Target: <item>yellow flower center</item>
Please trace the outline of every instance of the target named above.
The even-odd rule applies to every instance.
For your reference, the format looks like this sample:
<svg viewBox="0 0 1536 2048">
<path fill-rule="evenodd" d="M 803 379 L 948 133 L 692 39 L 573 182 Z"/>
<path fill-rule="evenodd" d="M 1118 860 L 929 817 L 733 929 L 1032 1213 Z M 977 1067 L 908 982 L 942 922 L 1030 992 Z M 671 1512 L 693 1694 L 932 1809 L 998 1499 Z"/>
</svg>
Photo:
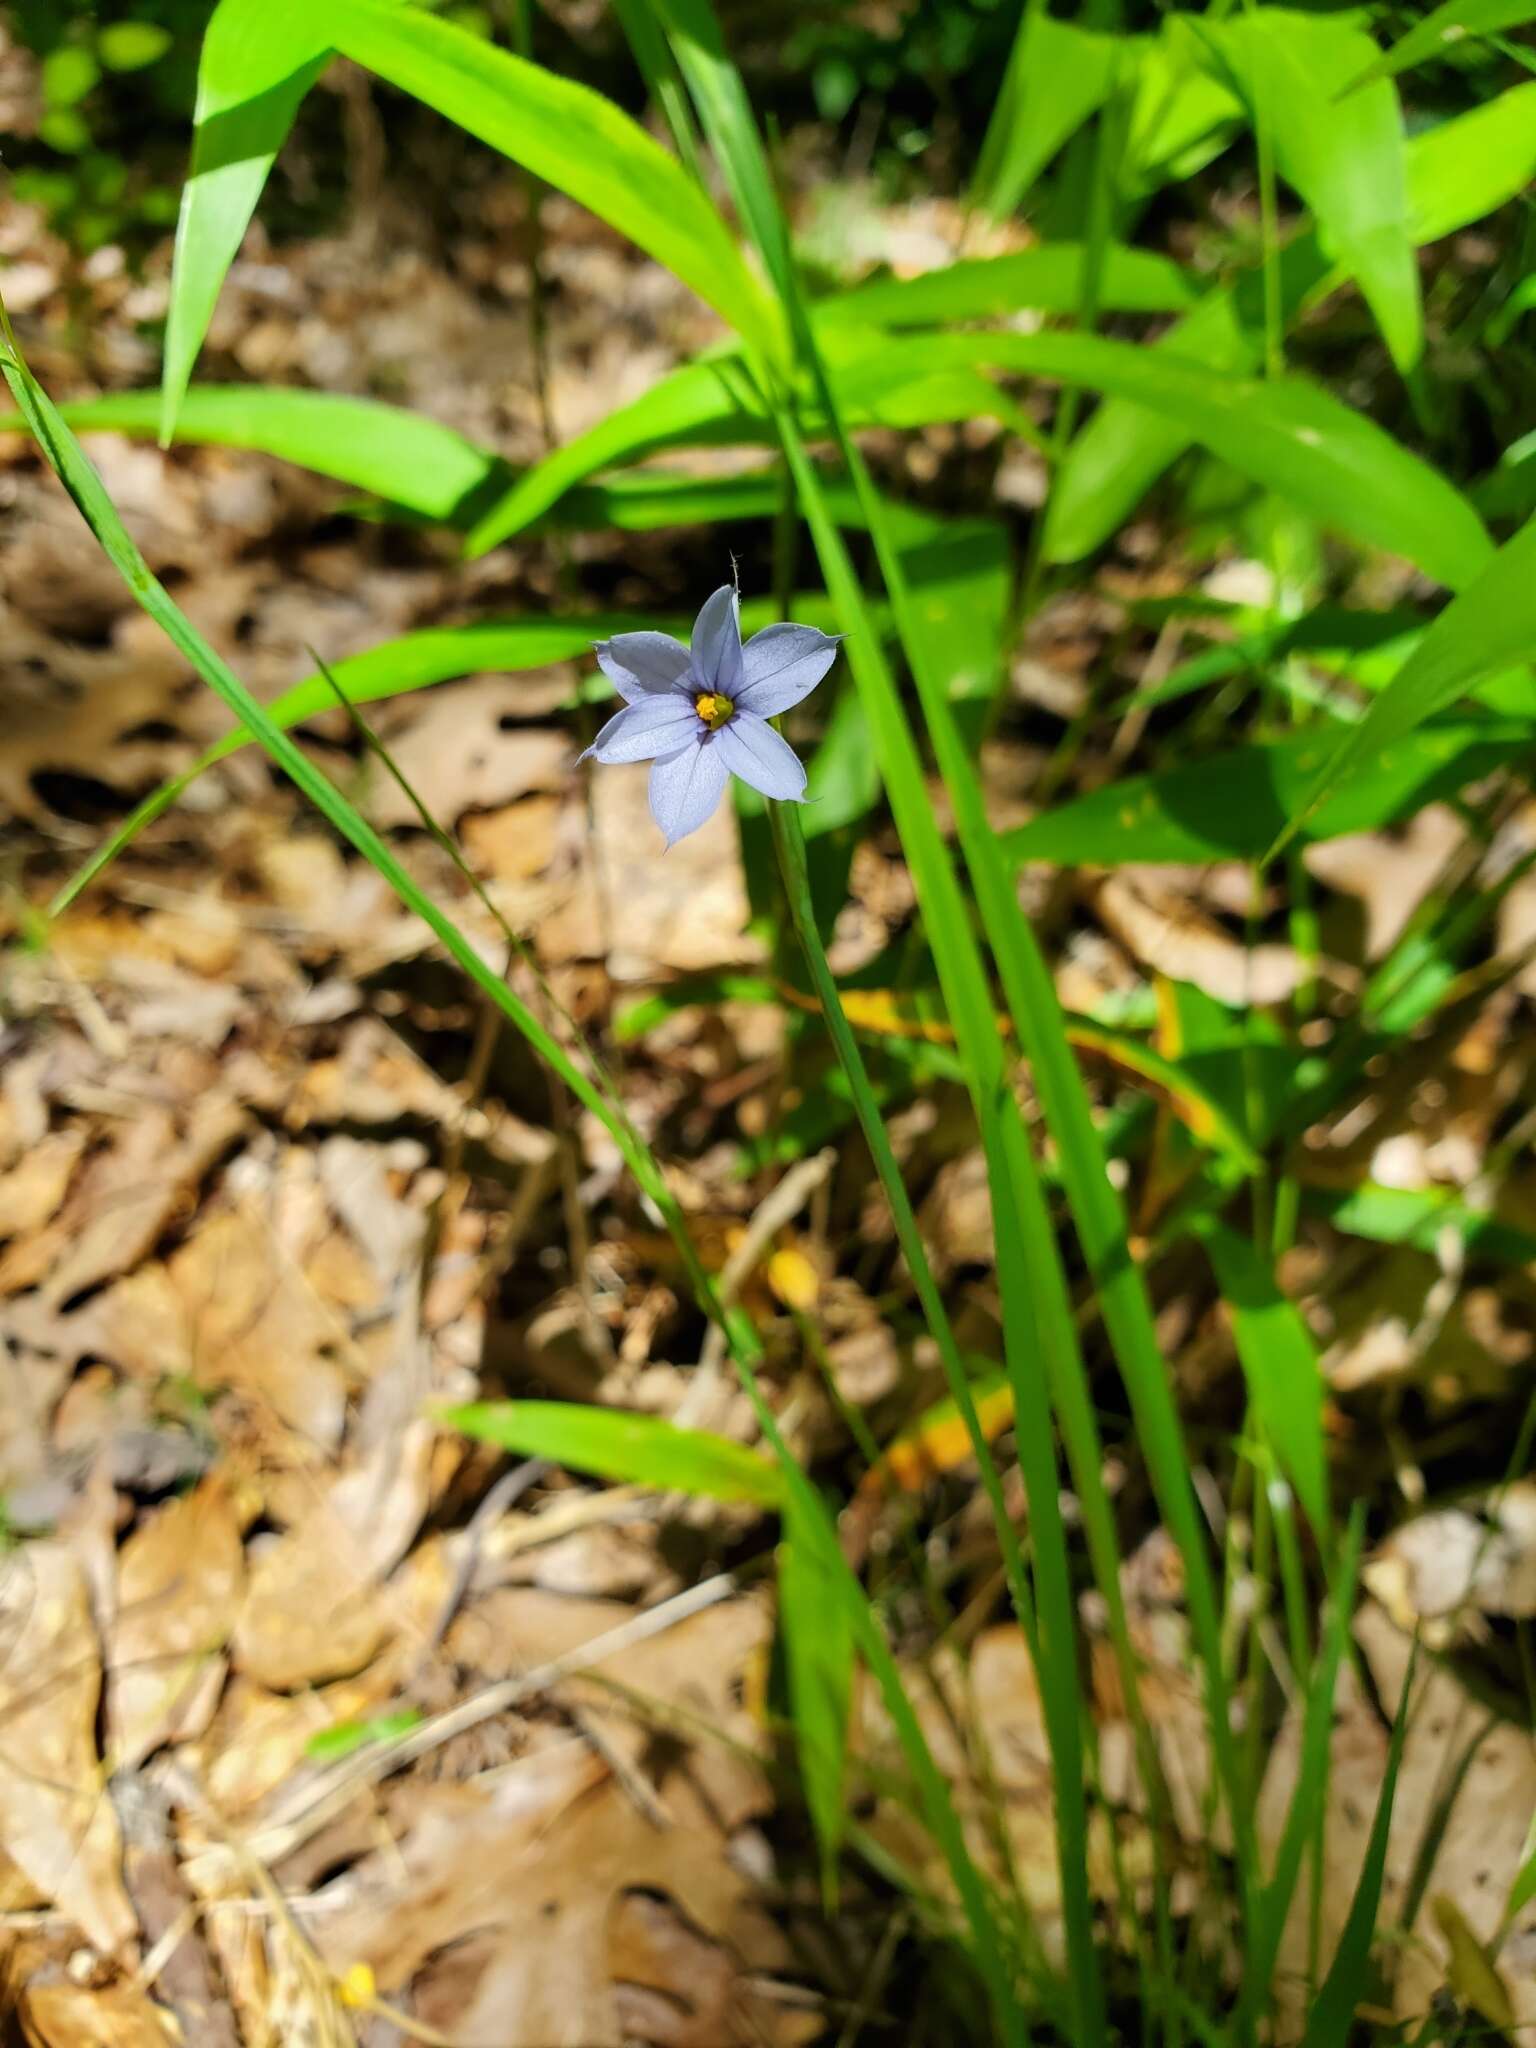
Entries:
<svg viewBox="0 0 1536 2048">
<path fill-rule="evenodd" d="M 705 692 L 698 695 L 695 700 L 695 709 L 701 720 L 712 730 L 717 730 L 729 721 L 736 709 L 733 700 L 716 693 Z"/>
</svg>

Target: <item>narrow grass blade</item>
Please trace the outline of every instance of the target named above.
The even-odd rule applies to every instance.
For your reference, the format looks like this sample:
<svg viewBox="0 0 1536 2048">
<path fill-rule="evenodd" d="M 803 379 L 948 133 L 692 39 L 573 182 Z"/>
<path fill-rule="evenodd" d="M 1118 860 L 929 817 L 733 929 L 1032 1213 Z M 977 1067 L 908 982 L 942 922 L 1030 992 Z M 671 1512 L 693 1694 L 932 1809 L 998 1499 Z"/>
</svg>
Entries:
<svg viewBox="0 0 1536 2048">
<path fill-rule="evenodd" d="M 1243 2020 L 1250 2029 L 1261 2019 L 1268 2003 L 1275 1966 L 1308 1842 L 1317 1840 L 1328 1808 L 1331 1740 L 1336 1710 L 1338 1682 L 1349 1638 L 1364 1523 L 1363 1509 L 1356 1509 L 1329 1590 L 1328 1622 L 1306 1699 L 1296 1781 L 1271 1874 L 1261 1893 L 1254 1934 L 1244 1961 L 1241 2001 Z"/>
<path fill-rule="evenodd" d="M 398 696 L 444 681 L 488 670 L 513 673 L 587 655 L 594 639 L 656 623 L 650 618 L 618 614 L 569 621 L 483 622 L 472 626 L 423 629 L 334 664 L 331 672 L 347 700 L 359 704 Z M 50 904 L 49 916 L 59 916 L 156 819 L 173 807 L 204 771 L 252 742 L 255 736 L 243 727 L 218 740 L 189 767 L 139 803 L 61 889 Z M 265 707 L 272 725 L 286 731 L 334 708 L 336 697 L 322 674 L 303 680 Z"/>
<path fill-rule="evenodd" d="M 1029 923 L 1021 914 L 1008 865 L 987 816 L 985 800 L 950 706 L 941 665 L 920 659 L 913 664 L 927 724 L 948 790 L 977 901 L 1013 1019 L 1056 1144 L 1063 1183 L 1137 1422 L 1137 1433 L 1162 1512 L 1183 1559 L 1196 1649 L 1202 1668 L 1217 1775 L 1224 1789 L 1237 1845 L 1240 1883 L 1246 1887 L 1256 1866 L 1251 1825 L 1231 1732 L 1215 1585 L 1190 1481 L 1190 1467 L 1143 1280 L 1130 1249 L 1125 1219 L 1107 1173 L 1107 1163 L 1049 971 Z M 1137 1682 L 1120 1592 L 1113 1515 L 1104 1488 L 1091 1398 L 1074 1338 L 1061 1355 L 1052 1378 L 1084 1511 L 1100 1591 L 1106 1600 L 1133 1717 L 1139 1717 Z M 885 578 L 901 621 L 912 609 L 894 553 L 883 541 L 877 503 L 868 510 Z M 921 651 L 922 635 L 909 628 L 908 644 Z M 1150 1756 L 1143 1766 L 1155 1784 Z"/>
<path fill-rule="evenodd" d="M 1405 154 L 1410 232 L 1417 245 L 1432 241 L 1482 218 L 1524 191 L 1536 173 L 1536 82 L 1410 137 Z M 1121 525 L 1160 474 L 1186 449 L 1192 437 L 1175 422 L 1127 399 L 1108 398 L 1078 436 L 1053 482 L 1043 554 L 1050 562 L 1074 561 L 1094 551 Z M 1206 362 L 1219 369 L 1239 372 L 1257 369 L 1263 352 L 1262 280 L 1251 272 L 1231 286 L 1222 286 L 1152 343 L 1153 351 Z M 1282 324 L 1289 325 L 1329 277 L 1333 266 L 1312 233 L 1282 251 L 1280 270 Z"/>
<path fill-rule="evenodd" d="M 507 492 L 484 512 L 467 537 L 467 554 L 476 558 L 524 528 L 555 505 L 566 491 L 601 469 L 628 462 L 665 447 L 768 439 L 766 423 L 744 408 L 738 379 L 729 379 L 727 365 L 701 361 L 674 370 L 634 401 L 611 411 L 586 432 L 572 438 L 514 482 Z"/>
<path fill-rule="evenodd" d="M 846 1827 L 847 1754 L 854 1673 L 855 1644 L 846 1604 L 839 1596 L 839 1577 L 825 1553 L 826 1523 L 812 1522 L 790 1505 L 778 1557 L 779 1614 L 800 1774 L 820 1853 L 823 1899 L 829 1910 L 836 1906 L 836 1866 Z"/>
<path fill-rule="evenodd" d="M 923 907 L 930 939 L 965 1057 L 989 1163 L 1004 1296 L 1005 1346 L 1015 1387 L 1035 1549 L 1039 1676 L 1056 1776 L 1060 1861 L 1077 2039 L 1089 2045 L 1105 2038 L 1103 1989 L 1094 1952 L 1091 1903 L 1087 1891 L 1083 1747 L 1075 1666 L 1076 1628 L 1047 1398 L 1030 1333 L 1048 1345 L 1075 1341 L 1059 1258 L 1005 1069 L 983 969 L 954 874 L 929 803 L 915 746 L 865 600 L 798 429 L 786 410 L 774 405 L 781 441 L 829 588 L 848 633 L 847 652 Z M 793 334 L 869 514 L 869 493 L 812 339 L 788 252 L 788 240 L 744 88 L 721 43 L 708 0 L 656 0 L 686 80 L 743 218 L 751 224 L 765 265 L 786 299 Z M 1014 1205 L 1016 1180 L 1035 1196 L 1034 1220 L 1043 1227 L 1043 1243 L 1026 1240 Z M 1010 2037 L 1023 2032 L 1022 2014 L 994 1999 L 995 2018 Z"/>
<path fill-rule="evenodd" d="M 191 169 L 181 196 L 166 330 L 164 375 L 159 430 L 164 443 L 173 437 L 179 408 L 227 271 L 239 248 L 272 165 L 304 97 L 330 57 L 324 18 L 305 0 L 220 0 L 209 22 L 200 56 Z"/>
<path fill-rule="evenodd" d="M 519 1400 L 461 1405 L 439 1410 L 440 1420 L 461 1433 L 525 1457 L 541 1458 L 621 1483 L 776 1508 L 786 1499 L 783 1475 L 775 1464 L 732 1440 L 706 1432 L 683 1428 L 656 1416 L 575 1403 Z"/>
<path fill-rule="evenodd" d="M 1021 1553 L 1004 1500 L 1001 1481 L 976 1404 L 975 1393 L 934 1276 L 911 1200 L 817 929 L 803 834 L 798 813 L 782 805 L 773 807 L 771 820 L 791 916 L 833 1045 L 848 1082 L 853 1105 L 891 1211 L 894 1227 L 927 1323 L 993 1513 L 1011 1595 L 1022 1626 L 1037 1645 L 1038 1636 Z"/>
<path fill-rule="evenodd" d="M 1302 2048 L 1348 2048 L 1355 2024 L 1355 2010 L 1366 1994 L 1385 1869 L 1391 1820 L 1406 1731 L 1417 1655 L 1410 1662 L 1393 1730 L 1386 1767 L 1363 1867 L 1337 1951 L 1308 2017 Z"/>
<path fill-rule="evenodd" d="M 1325 1554 L 1330 1546 L 1331 1519 L 1326 1451 L 1323 1432 L 1324 1384 L 1313 1339 L 1295 1306 L 1280 1291 L 1271 1272 L 1248 1240 L 1220 1224 L 1204 1224 L 1200 1232 L 1233 1322 L 1235 1339 L 1254 1414 L 1264 1430 Z"/>
</svg>

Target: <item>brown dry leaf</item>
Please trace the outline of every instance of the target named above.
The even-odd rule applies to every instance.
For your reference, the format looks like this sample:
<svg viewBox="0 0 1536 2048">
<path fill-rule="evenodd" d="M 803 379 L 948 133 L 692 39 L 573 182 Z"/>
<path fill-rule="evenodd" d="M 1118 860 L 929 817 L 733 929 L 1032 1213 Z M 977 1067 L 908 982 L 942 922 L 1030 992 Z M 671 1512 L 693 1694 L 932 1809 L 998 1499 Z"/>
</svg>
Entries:
<svg viewBox="0 0 1536 2048">
<path fill-rule="evenodd" d="M 568 1686 L 600 1720 L 606 1747 L 651 1778 L 660 1819 L 650 1818 L 582 1740 L 541 1741 L 522 1761 L 457 1784 L 407 1780 L 392 1793 L 393 1840 L 348 1874 L 343 1907 L 315 1917 L 315 1934 L 336 1971 L 366 1962 L 387 1994 L 410 1991 L 415 2014 L 456 2039 L 497 2041 L 500 2048 L 615 2048 L 635 2038 L 672 2044 L 795 2043 L 816 2030 L 808 2014 L 780 2009 L 746 1974 L 784 1969 L 788 1950 L 730 1852 L 730 1835 L 767 1803 L 762 1774 L 693 1730 L 712 1725 L 735 1737 L 758 1732 L 732 1696 L 745 1662 L 763 1653 L 769 1624 L 760 1602 L 736 1599 L 619 1653 L 595 1668 L 642 1694 L 689 1711 L 675 1743 L 656 1746 L 644 1723 L 591 1681 Z M 615 1603 L 559 1599 L 528 1589 L 505 1589 L 478 1603 L 453 1631 L 454 1655 L 516 1669 L 591 1640 L 633 1612 Z M 632 1913 L 635 1896 L 658 1897 L 662 1905 Z"/>
<path fill-rule="evenodd" d="M 602 892 L 584 867 L 569 899 L 540 921 L 535 938 L 542 957 L 555 962 L 608 956 L 609 971 L 617 980 L 644 979 L 662 968 L 698 971 L 760 960 L 762 944 L 747 934 L 749 911 L 733 812 L 723 804 L 707 824 L 665 853 L 648 801 L 647 768 L 605 768 L 591 784 Z"/>
<path fill-rule="evenodd" d="M 1316 971 L 1346 986 L 1359 981 L 1354 971 L 1328 959 L 1309 964 L 1291 946 L 1265 942 L 1248 949 L 1196 906 L 1188 897 L 1167 887 L 1154 870 L 1124 869 L 1098 883 L 1092 894 L 1104 924 L 1142 966 L 1153 973 L 1193 984 L 1225 1005 L 1239 1008 L 1283 1002 Z"/>
<path fill-rule="evenodd" d="M 516 705 L 515 687 L 502 677 L 487 677 L 438 688 L 394 708 L 404 717 L 382 716 L 378 725 L 403 773 L 429 813 L 449 830 L 467 810 L 488 811 L 535 792 L 558 792 L 566 785 L 575 750 L 570 734 L 562 730 L 514 726 L 504 731 L 501 721 Z M 376 825 L 419 827 L 419 814 L 394 779 L 379 770 L 366 807 Z"/>
<path fill-rule="evenodd" d="M 1464 1507 L 1441 1509 L 1415 1517 L 1391 1534 L 1363 1569 L 1362 1581 L 1399 1627 L 1410 1631 L 1422 1622 L 1429 1647 L 1444 1648 L 1461 1632 L 1469 1615 L 1483 1614 L 1525 1618 L 1536 1615 L 1536 1481 L 1520 1480 Z"/>
<path fill-rule="evenodd" d="M 31 1984 L 23 1991 L 18 2011 L 29 2048 L 150 2048 L 180 2048 L 180 2031 L 172 2016 L 131 1985 L 119 1985 L 98 1990 L 67 1983 Z"/>
<path fill-rule="evenodd" d="M 233 1632 L 234 1662 L 245 1675 L 274 1690 L 288 1690 L 357 1671 L 377 1651 L 394 1626 L 394 1610 L 384 1591 L 384 1581 L 403 1557 L 420 1524 L 429 1496 L 434 1429 L 425 1419 L 409 1424 L 401 1437 L 381 1439 L 368 1459 L 335 1481 L 304 1520 L 260 1551 L 251 1570 L 248 1595 Z"/>
<path fill-rule="evenodd" d="M 1380 1922 L 1387 1927 L 1404 1899 L 1425 1843 L 1444 1820 L 1411 1938 L 1397 1953 L 1392 2002 L 1399 2018 L 1422 2017 L 1448 1979 L 1450 1949 L 1435 1899 L 1446 1898 L 1480 1944 L 1495 1940 L 1536 1810 L 1536 1746 L 1527 1732 L 1497 1718 L 1471 1695 L 1449 1667 L 1429 1656 L 1420 1656 L 1392 1814 Z M 1335 1714 L 1322 1895 L 1321 1966 L 1326 1970 L 1354 1897 L 1385 1772 L 1389 1734 L 1345 1666 Z M 1355 1630 L 1387 1712 L 1397 1713 L 1408 1671 L 1411 1641 L 1373 1600 L 1356 1617 Z M 1303 1887 L 1287 1924 L 1278 1964 L 1279 2039 L 1297 2039 L 1302 2029 L 1309 1912 Z M 1261 1840 L 1273 1851 L 1294 1786 L 1299 1746 L 1299 1713 L 1291 1714 L 1272 1751 L 1260 1807 Z M 1518 1966 L 1500 1970 L 1521 2028 L 1536 2023 L 1536 1972 Z M 1535 1902 L 1518 1914 L 1505 1942 L 1511 1956 L 1529 1955 L 1536 1946 Z"/>
<path fill-rule="evenodd" d="M 163 1743 L 200 1734 L 214 1711 L 228 1665 L 224 1652 L 238 1609 L 244 1575 L 243 1518 L 227 1477 L 216 1472 L 196 1489 L 141 1522 L 118 1555 L 116 1615 L 109 1636 L 108 1727 L 113 1768 L 132 1768 Z"/>
<path fill-rule="evenodd" d="M 58 1212 L 84 1148 L 85 1136 L 80 1128 L 53 1132 L 23 1154 L 16 1164 L 0 1178 L 0 1239 L 26 1234 L 42 1228 Z"/>
<path fill-rule="evenodd" d="M 107 1955 L 132 1942 L 137 1924 L 121 1878 L 121 1837 L 96 1750 L 96 1720 L 101 1688 L 101 1668 L 85 1579 L 73 1554 L 59 1543 L 33 1543 L 7 1560 L 0 1574 L 0 1832 L 8 1856 L 37 1890 L 76 1923 L 92 1946 Z"/>
<path fill-rule="evenodd" d="M 184 1130 L 169 1109 L 148 1101 L 117 1123 L 104 1150 L 85 1164 L 62 1211 L 38 1238 L 12 1246 L 0 1262 L 0 1295 L 45 1281 L 48 1301 L 56 1305 L 137 1265 L 149 1253 L 177 1213 L 188 1203 L 206 1172 L 235 1139 L 244 1123 L 244 1111 L 225 1093 L 216 1087 L 201 1095 L 187 1111 Z"/>
<path fill-rule="evenodd" d="M 1381 958 L 1401 935 L 1418 904 L 1467 835 L 1462 820 L 1446 805 L 1433 805 L 1416 814 L 1400 832 L 1349 835 L 1308 845 L 1303 856 L 1307 870 L 1329 886 L 1361 900 L 1366 920 L 1363 956 L 1368 962 Z"/>
<path fill-rule="evenodd" d="M 347 1347 L 348 1330 L 317 1296 L 300 1269 L 279 1244 L 272 1224 L 251 1202 L 213 1213 L 169 1261 L 165 1272 L 182 1309 L 182 1356 L 166 1370 L 181 1370 L 204 1388 L 231 1387 L 269 1407 L 282 1422 L 327 1450 L 340 1442 L 347 1380 L 332 1354 Z M 164 1293 L 144 1286 L 131 1297 L 134 1313 L 164 1310 Z"/>
</svg>

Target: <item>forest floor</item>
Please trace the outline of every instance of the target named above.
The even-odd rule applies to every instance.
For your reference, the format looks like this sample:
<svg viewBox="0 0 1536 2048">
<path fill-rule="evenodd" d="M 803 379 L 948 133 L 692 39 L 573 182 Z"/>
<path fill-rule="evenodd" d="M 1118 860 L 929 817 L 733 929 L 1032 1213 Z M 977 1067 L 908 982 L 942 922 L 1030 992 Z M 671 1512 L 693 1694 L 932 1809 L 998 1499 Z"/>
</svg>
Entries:
<svg viewBox="0 0 1536 2048">
<path fill-rule="evenodd" d="M 248 750 L 207 774 L 44 936 L 36 913 L 135 799 L 190 763 L 227 721 L 126 592 L 24 439 L 0 436 L 0 624 L 5 698 L 0 1011 L 0 1959 L 26 2040 L 43 2048 L 282 2042 L 714 2047 L 884 2035 L 902 1904 L 873 1876 L 827 1919 L 775 1723 L 769 1519 L 502 1461 L 432 1418 L 436 1407 L 515 1392 L 619 1404 L 749 1438 L 753 1428 L 609 1142 L 479 1010 L 416 922 Z M 730 573 L 709 531 L 520 542 L 466 567 L 451 538 L 359 518 L 333 485 L 263 457 L 91 436 L 88 447 L 147 557 L 189 615 L 263 698 L 328 661 L 427 623 L 620 606 L 676 616 Z M 695 973 L 769 973 L 728 810 L 662 859 L 638 768 L 579 774 L 578 664 L 512 678 L 487 674 L 377 708 L 374 727 L 583 1025 L 608 1032 L 644 994 Z M 784 1119 L 784 1008 L 745 1000 L 679 1005 L 616 1044 L 626 1097 L 709 1252 L 761 1323 L 784 1431 L 806 1460 L 856 1473 L 829 1385 L 888 1442 L 939 1395 L 933 1357 L 905 1332 L 905 1280 L 854 1136 L 741 1170 Z M 1377 1549 L 1357 1632 L 1376 1691 L 1341 1708 L 1341 1803 L 1324 1911 L 1350 1895 L 1413 1624 L 1446 1608 L 1442 1575 L 1481 1544 L 1468 1641 L 1536 1608 L 1536 1489 L 1505 1492 L 1490 1552 L 1476 1486 L 1497 1476 L 1477 1431 L 1530 1367 L 1536 1288 L 1465 1285 L 1448 1250 L 1340 1244 L 1314 1230 L 1286 1270 L 1326 1344 L 1338 1447 L 1360 1488 L 1419 1505 L 1426 1439 L 1471 1490 Z M 527 462 L 545 445 L 529 332 L 527 193 L 514 178 L 485 186 L 449 239 L 394 187 L 360 188 L 344 231 L 277 249 L 254 233 L 223 297 L 201 373 L 389 396 Z M 1015 1873 L 1049 1929 L 1056 1885 L 1044 1745 L 1028 1659 L 1001 1617 L 990 1529 L 938 1434 L 864 1485 L 849 1540 L 876 1561 L 901 1547 L 923 1497 L 922 1544 L 962 1620 L 936 1658 L 910 1600 L 894 1612 L 968 1816 L 1000 1791 Z M 1233 999 L 1298 971 L 1287 945 L 1244 946 L 1247 874 L 1236 868 L 1030 877 L 1065 999 L 1079 1011 L 1167 974 Z M 565 439 L 708 337 L 700 306 L 562 200 L 542 206 L 550 426 Z M 1344 1185 L 1366 1155 L 1403 1185 L 1473 1186 L 1525 1055 L 1510 1057 L 1519 983 L 1383 1084 L 1371 1115 L 1318 1140 L 1317 1182 Z M 1016 717 L 983 756 L 995 816 L 1016 823 L 1050 731 L 1085 714 L 1094 675 L 1139 679 L 1174 647 L 1124 627 L 1124 599 L 1179 594 L 1192 572 L 1145 530 L 1099 576 L 1048 609 L 1013 665 Z M 134 275 L 108 251 L 79 265 L 25 208 L 1 229 L 8 299 L 36 369 L 57 396 L 153 382 L 169 251 Z M 935 1080 L 892 1123 L 966 1347 L 997 1355 L 986 1182 L 956 1087 Z M 1131 1455 L 1119 1452 L 1134 1601 L 1195 1870 L 1206 1760 L 1175 1571 Z M 1405 835 L 1333 842 L 1310 857 L 1332 896 L 1330 959 L 1346 979 L 1382 951 L 1437 876 L 1460 826 L 1432 808 Z M 1506 1888 L 1536 1796 L 1536 1758 L 1508 1728 L 1486 1743 L 1451 1815 L 1434 1886 L 1470 1920 Z M 497 928 L 336 713 L 306 741 L 499 965 Z M 1157 1301 L 1196 1437 L 1237 1414 L 1232 1336 L 1207 1287 L 1175 1265 Z M 908 928 L 914 899 L 893 838 L 875 831 L 857 853 L 836 961 L 851 972 Z M 923 268 L 952 254 L 958 226 L 942 206 L 884 210 L 869 198 L 837 225 L 857 267 Z M 1403 1774 L 1421 1812 L 1483 1709 L 1449 1665 Z M 915 489 L 966 491 L 975 445 L 941 429 L 900 444 Z M 890 1854 L 926 1855 L 871 1778 L 859 1811 Z M 1503 1184 L 1500 1215 L 1536 1230 L 1536 1177 Z M 1029 502 L 1030 463 L 1013 458 L 987 487 L 1007 505 Z M 1104 1751 L 1127 1736 L 1107 1670 L 1098 1697 Z M 1533 897 L 1505 904 L 1504 949 L 1529 936 Z M 962 1686 L 976 1720 L 970 1751 L 946 1731 Z M 1295 1764 L 1291 1730 L 1270 1764 L 1276 1803 Z M 1522 2019 L 1536 2018 L 1536 1954 L 1521 1976 Z M 1396 1843 L 1388 1891 L 1410 1883 L 1408 1838 Z"/>
</svg>

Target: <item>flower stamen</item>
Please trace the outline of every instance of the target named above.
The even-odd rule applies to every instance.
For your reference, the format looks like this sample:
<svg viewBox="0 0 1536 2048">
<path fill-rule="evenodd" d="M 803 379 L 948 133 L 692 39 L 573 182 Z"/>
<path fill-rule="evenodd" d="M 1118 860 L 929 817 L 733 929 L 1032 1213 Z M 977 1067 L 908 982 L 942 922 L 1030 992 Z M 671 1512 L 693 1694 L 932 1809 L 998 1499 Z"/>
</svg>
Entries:
<svg viewBox="0 0 1536 2048">
<path fill-rule="evenodd" d="M 704 692 L 695 697 L 695 710 L 702 721 L 712 731 L 717 730 L 726 724 L 734 714 L 735 705 L 733 700 L 718 693 Z"/>
</svg>

